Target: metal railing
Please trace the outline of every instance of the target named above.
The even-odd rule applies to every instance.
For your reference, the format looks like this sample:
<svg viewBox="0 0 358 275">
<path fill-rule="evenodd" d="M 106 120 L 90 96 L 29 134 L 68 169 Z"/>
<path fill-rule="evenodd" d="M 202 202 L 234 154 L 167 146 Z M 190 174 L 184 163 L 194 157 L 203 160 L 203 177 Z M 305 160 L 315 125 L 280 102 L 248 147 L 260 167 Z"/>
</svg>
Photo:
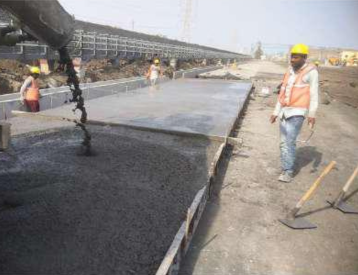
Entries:
<svg viewBox="0 0 358 275">
<path fill-rule="evenodd" d="M 102 56 L 107 57 L 116 57 L 120 55 L 149 55 L 169 58 L 198 59 L 213 58 L 234 59 L 243 58 L 244 56 L 238 54 L 228 53 L 220 51 L 206 50 L 198 47 L 188 46 L 183 46 L 167 43 L 162 43 L 145 40 L 142 40 L 125 37 L 121 37 L 113 35 L 103 34 L 87 33 L 77 30 L 74 35 L 72 42 L 67 46 L 72 50 L 72 54 L 78 56 L 87 55 L 91 55 L 94 57 Z"/>
<path fill-rule="evenodd" d="M 132 38 L 106 34 L 102 34 L 91 32 L 85 32 L 81 30 L 76 30 L 72 40 L 67 47 L 68 47 L 73 57 L 81 57 L 85 59 L 96 58 L 138 57 L 150 57 L 157 56 L 163 58 L 188 59 L 234 59 L 241 60 L 247 58 L 245 55 L 230 53 L 218 50 L 209 50 L 191 45 L 184 46 L 173 43 L 162 43 L 153 41 L 136 39 Z M 24 42 L 12 47 L 0 47 L 0 58 L 30 59 L 39 58 L 45 58 L 49 59 L 57 57 L 58 53 L 50 48 L 46 45 L 36 42 Z"/>
</svg>

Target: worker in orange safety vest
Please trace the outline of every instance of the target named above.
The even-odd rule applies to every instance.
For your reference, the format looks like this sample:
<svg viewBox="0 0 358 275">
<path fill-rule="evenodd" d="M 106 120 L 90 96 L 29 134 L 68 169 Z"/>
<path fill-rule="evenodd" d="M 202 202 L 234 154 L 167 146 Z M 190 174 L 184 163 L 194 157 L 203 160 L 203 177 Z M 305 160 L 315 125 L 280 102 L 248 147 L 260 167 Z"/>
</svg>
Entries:
<svg viewBox="0 0 358 275">
<path fill-rule="evenodd" d="M 291 50 L 291 65 L 284 76 L 277 102 L 276 107 L 270 119 L 273 124 L 279 117 L 280 121 L 280 140 L 281 162 L 282 172 L 278 180 L 284 182 L 291 182 L 294 175 L 294 169 L 296 154 L 296 142 L 306 116 L 308 117 L 308 125 L 313 128 L 316 120 L 315 116 L 318 106 L 318 90 L 319 84 L 317 67 L 307 62 L 309 50 L 308 46 L 301 44 L 296 44 Z"/>
<path fill-rule="evenodd" d="M 26 105 L 28 111 L 31 112 L 39 112 L 40 110 L 40 106 L 39 101 L 40 97 L 39 84 L 38 79 L 40 75 L 40 71 L 39 67 L 31 67 L 30 70 L 30 75 L 24 82 L 20 90 L 20 100 L 23 105 Z"/>
</svg>

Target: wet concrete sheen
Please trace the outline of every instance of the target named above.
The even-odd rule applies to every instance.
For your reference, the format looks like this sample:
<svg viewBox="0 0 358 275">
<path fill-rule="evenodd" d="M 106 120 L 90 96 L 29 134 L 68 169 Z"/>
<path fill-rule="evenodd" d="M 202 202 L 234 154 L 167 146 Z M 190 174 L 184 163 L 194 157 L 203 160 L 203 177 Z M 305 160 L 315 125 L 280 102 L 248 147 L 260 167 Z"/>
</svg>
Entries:
<svg viewBox="0 0 358 275">
<path fill-rule="evenodd" d="M 85 103 L 88 110 L 88 119 L 102 121 L 122 123 L 132 125 L 205 134 L 211 135 L 224 136 L 228 135 L 231 129 L 232 123 L 236 120 L 237 116 L 245 101 L 251 88 L 252 83 L 235 81 L 215 80 L 183 79 L 162 84 L 157 87 L 150 87 L 137 90 L 132 92 L 99 98 L 94 100 L 90 100 Z M 59 115 L 68 117 L 71 112 L 69 106 L 62 107 L 42 112 L 49 115 Z"/>
</svg>

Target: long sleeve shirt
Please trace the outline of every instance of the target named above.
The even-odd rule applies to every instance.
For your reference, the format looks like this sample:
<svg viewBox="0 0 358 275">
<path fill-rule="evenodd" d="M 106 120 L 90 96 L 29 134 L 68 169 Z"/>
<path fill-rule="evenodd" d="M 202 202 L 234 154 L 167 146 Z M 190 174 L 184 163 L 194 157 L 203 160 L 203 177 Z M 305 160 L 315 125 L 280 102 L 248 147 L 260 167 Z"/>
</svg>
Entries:
<svg viewBox="0 0 358 275">
<path fill-rule="evenodd" d="M 283 107 L 278 100 L 273 115 L 277 116 L 281 118 L 283 117 L 288 118 L 294 116 L 304 116 L 308 115 L 308 117 L 314 118 L 316 114 L 318 108 L 319 96 L 319 81 L 318 74 L 317 70 L 312 70 L 304 76 L 302 80 L 310 85 L 310 104 L 309 109 L 304 108 L 290 107 Z M 292 86 L 293 86 L 298 75 L 291 67 L 289 70 L 290 75 L 287 86 L 285 91 L 285 95 L 286 99 L 290 99 L 290 93 Z M 304 67 L 308 65 L 305 63 Z"/>
<path fill-rule="evenodd" d="M 25 94 L 28 88 L 30 88 L 32 84 L 32 79 L 33 78 L 30 77 L 26 78 L 26 79 L 20 89 L 20 98 L 25 98 Z"/>
</svg>

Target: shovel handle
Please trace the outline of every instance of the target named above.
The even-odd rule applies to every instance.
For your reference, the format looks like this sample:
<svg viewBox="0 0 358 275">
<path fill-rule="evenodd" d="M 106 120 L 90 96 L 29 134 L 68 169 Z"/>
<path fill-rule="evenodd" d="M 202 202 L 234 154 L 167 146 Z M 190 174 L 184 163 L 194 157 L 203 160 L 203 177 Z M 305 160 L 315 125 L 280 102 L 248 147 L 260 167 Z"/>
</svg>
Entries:
<svg viewBox="0 0 358 275">
<path fill-rule="evenodd" d="M 347 193 L 347 192 L 354 180 L 358 174 L 358 165 L 346 183 L 343 188 L 343 192 L 346 193 Z"/>
<path fill-rule="evenodd" d="M 345 195 L 348 191 L 348 190 L 353 182 L 358 173 L 358 165 L 357 167 L 344 186 L 342 190 L 339 194 L 337 198 L 335 199 L 333 207 L 336 208 L 338 208 L 342 200 L 344 199 Z"/>
<path fill-rule="evenodd" d="M 317 189 L 321 182 L 324 177 L 333 169 L 336 164 L 335 160 L 334 162 L 333 160 L 324 170 L 321 174 L 312 185 L 310 188 L 304 195 L 297 204 L 296 207 L 297 209 L 301 208 L 304 204 L 312 195 L 316 189 Z"/>
</svg>

